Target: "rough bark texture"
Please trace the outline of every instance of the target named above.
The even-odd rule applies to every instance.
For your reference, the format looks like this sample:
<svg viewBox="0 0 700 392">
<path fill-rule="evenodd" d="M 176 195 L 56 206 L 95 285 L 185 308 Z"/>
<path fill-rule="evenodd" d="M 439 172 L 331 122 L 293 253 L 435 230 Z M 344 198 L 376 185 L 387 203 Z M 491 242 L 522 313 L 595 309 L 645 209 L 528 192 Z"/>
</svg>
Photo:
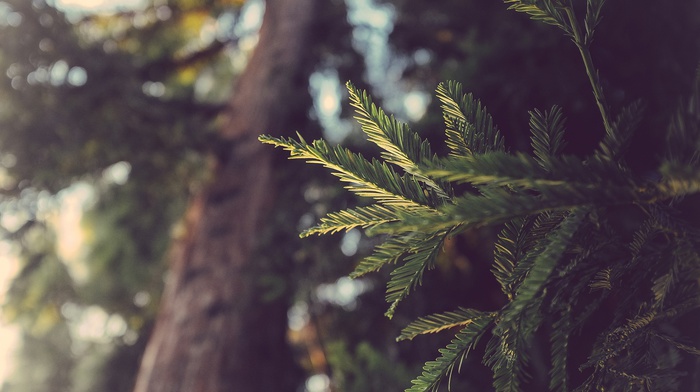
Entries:
<svg viewBox="0 0 700 392">
<path fill-rule="evenodd" d="M 285 349 L 286 308 L 278 304 L 264 309 L 256 291 L 252 260 L 258 235 L 273 204 L 273 191 L 271 149 L 258 142 L 256 137 L 262 133 L 275 133 L 282 128 L 289 114 L 287 108 L 294 95 L 294 81 L 299 79 L 303 61 L 308 52 L 304 45 L 310 32 L 316 0 L 268 0 L 258 45 L 246 69 L 237 81 L 221 131 L 230 146 L 220 157 L 214 179 L 208 189 L 193 199 L 186 216 L 187 234 L 174 242 L 170 256 L 170 267 L 157 321 L 142 361 L 134 392 L 155 392 L 284 391 L 292 388 L 279 361 Z M 281 324 L 270 329 L 270 323 Z"/>
</svg>

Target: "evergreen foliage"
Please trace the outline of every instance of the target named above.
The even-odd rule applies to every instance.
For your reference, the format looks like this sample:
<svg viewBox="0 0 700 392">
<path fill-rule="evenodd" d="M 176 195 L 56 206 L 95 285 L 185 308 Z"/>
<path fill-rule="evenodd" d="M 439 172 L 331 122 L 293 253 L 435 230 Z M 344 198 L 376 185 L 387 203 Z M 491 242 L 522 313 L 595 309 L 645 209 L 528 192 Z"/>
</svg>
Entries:
<svg viewBox="0 0 700 392">
<path fill-rule="evenodd" d="M 333 148 L 322 142 L 263 137 L 260 141 L 287 149 L 292 157 L 327 166 L 355 193 L 375 199 L 373 204 L 326 215 L 322 222 L 301 235 L 324 234 L 361 227 L 371 234 L 387 235 L 371 255 L 359 263 L 353 277 L 380 269 L 384 264 L 396 264 L 387 287 L 388 317 L 393 315 L 399 303 L 420 283 L 426 271 L 432 269 L 445 239 L 470 228 L 503 224 L 495 246 L 492 271 L 508 301 L 501 309 L 485 311 L 465 308 L 419 318 L 404 329 L 398 340 L 460 327 L 452 342 L 440 352 L 440 357 L 425 364 L 422 374 L 412 382 L 411 392 L 437 390 L 443 378 L 448 378 L 482 337 L 488 337 L 482 361 L 494 371 L 493 385 L 496 391 L 520 391 L 530 382 L 532 350 L 542 334 L 548 334 L 550 357 L 548 386 L 552 391 L 627 390 L 666 391 L 690 386 L 682 369 L 690 369 L 688 362 L 700 352 L 683 333 L 698 334 L 682 327 L 688 315 L 700 309 L 700 232 L 695 221 L 683 218 L 684 202 L 700 190 L 700 93 L 698 88 L 669 121 L 666 154 L 654 174 L 635 174 L 623 158 L 632 132 L 640 120 L 643 104 L 633 102 L 612 119 L 589 49 L 605 1 L 587 0 L 582 28 L 572 1 L 546 0 L 505 0 L 511 9 L 562 29 L 579 49 L 606 132 L 597 149 L 585 159 L 562 154 L 566 120 L 560 107 L 530 113 L 532 155 L 506 152 L 504 140 L 484 106 L 454 82 L 441 83 L 436 91 L 443 111 L 449 156 L 441 159 L 431 153 L 430 146 L 407 126 L 377 108 L 366 94 L 347 84 L 353 106 L 367 138 L 382 149 L 381 161 L 371 161 L 338 147 Z M 582 364 L 569 355 L 568 343 L 604 313 L 612 312 Z M 580 385 L 572 385 L 570 375 L 579 369 L 586 377 Z M 472 185 L 459 195 L 458 184 Z"/>
</svg>

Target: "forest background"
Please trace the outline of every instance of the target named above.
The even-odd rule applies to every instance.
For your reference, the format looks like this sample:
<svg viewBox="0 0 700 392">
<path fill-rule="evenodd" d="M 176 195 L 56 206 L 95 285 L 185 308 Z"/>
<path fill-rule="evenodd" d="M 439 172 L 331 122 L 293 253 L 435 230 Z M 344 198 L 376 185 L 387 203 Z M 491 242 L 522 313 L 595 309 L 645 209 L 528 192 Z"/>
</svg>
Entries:
<svg viewBox="0 0 700 392">
<path fill-rule="evenodd" d="M 459 80 L 487 105 L 515 150 L 528 148 L 527 111 L 561 105 L 568 114 L 569 153 L 583 154 L 592 150 L 603 131 L 596 121 L 597 110 L 575 48 L 551 27 L 534 23 L 494 0 L 297 1 L 157 0 L 110 12 L 84 13 L 41 0 L 0 0 L 0 199 L 1 271 L 5 271 L 3 319 L 8 331 L 0 340 L 14 355 L 6 358 L 3 391 L 131 391 L 163 305 L 164 283 L 178 273 L 172 270 L 175 249 L 189 238 L 198 195 L 212 191 L 240 144 L 230 131 L 236 97 L 266 96 L 264 86 L 243 90 L 258 41 L 264 40 L 263 13 L 290 7 L 304 11 L 308 29 L 296 51 L 286 86 L 272 92 L 284 108 L 267 114 L 280 119 L 252 132 L 289 135 L 298 130 L 307 139 L 322 137 L 374 155 L 353 122 L 342 87 L 347 79 L 369 90 L 386 110 L 411 123 L 435 146 L 441 145 L 443 127 L 431 93 L 440 80 Z M 298 240 L 298 233 L 327 212 L 358 203 L 321 169 L 287 162 L 283 154 L 263 149 L 241 165 L 255 167 L 268 160 L 272 173 L 262 190 L 275 196 L 263 217 L 249 226 L 256 244 L 244 258 L 248 304 L 210 306 L 203 312 L 184 306 L 192 336 L 221 343 L 222 357 L 245 358 L 245 371 L 254 390 L 364 391 L 404 389 L 448 337 L 437 336 L 396 344 L 397 332 L 415 317 L 457 307 L 492 308 L 504 301 L 489 272 L 491 230 L 470 231 L 448 244 L 435 270 L 392 320 L 384 319 L 384 276 L 351 281 L 344 277 L 375 242 L 353 231 L 333 237 Z M 689 94 L 700 54 L 700 5 L 685 1 L 671 6 L 651 1 L 609 0 L 593 51 L 613 108 L 640 97 L 657 116 L 642 124 L 633 141 L 632 165 L 641 172 L 653 168 L 657 158 L 650 153 L 663 135 L 658 129 L 681 97 Z M 491 378 L 476 362 L 464 368 L 454 385 L 489 390 Z M 251 345 L 243 347 L 211 335 L 212 320 L 248 320 L 220 327 L 250 337 Z M 220 381 L 219 386 L 239 381 L 212 357 L 199 368 L 216 372 L 199 376 Z M 207 279 L 204 273 L 200 289 L 238 283 Z M 193 358 L 174 355 L 168 363 L 184 366 Z M 240 226 L 247 224 L 236 215 L 224 218 Z M 219 318 L 219 313 L 237 313 L 241 319 Z M 242 189 L 252 188 L 244 177 Z M 12 348 L 10 336 L 19 337 Z"/>
</svg>

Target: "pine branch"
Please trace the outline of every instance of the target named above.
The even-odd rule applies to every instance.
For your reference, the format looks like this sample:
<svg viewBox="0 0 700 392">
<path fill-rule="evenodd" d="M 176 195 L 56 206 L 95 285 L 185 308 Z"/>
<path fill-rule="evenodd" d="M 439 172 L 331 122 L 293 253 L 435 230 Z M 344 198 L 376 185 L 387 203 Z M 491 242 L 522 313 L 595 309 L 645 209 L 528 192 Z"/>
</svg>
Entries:
<svg viewBox="0 0 700 392">
<path fill-rule="evenodd" d="M 597 344 L 587 362 L 580 366 L 581 370 L 594 366 L 600 368 L 612 358 L 617 357 L 625 350 L 637 341 L 643 336 L 656 334 L 651 328 L 657 322 L 669 319 L 674 319 L 688 312 L 697 310 L 700 306 L 700 296 L 696 295 L 672 307 L 668 308 L 661 312 L 653 310 L 639 315 L 629 320 L 624 324 L 613 329 L 605 335 L 601 343 Z"/>
<path fill-rule="evenodd" d="M 667 163 L 662 164 L 659 170 L 663 178 L 660 182 L 656 183 L 652 192 L 657 193 L 658 200 L 673 199 L 677 199 L 692 194 L 700 192 L 700 171 L 692 165 L 684 165 L 676 163 Z"/>
<path fill-rule="evenodd" d="M 551 110 L 543 113 L 537 110 L 530 113 L 531 144 L 535 155 L 540 166 L 546 170 L 554 169 L 550 159 L 559 156 L 565 145 L 563 141 L 565 117 L 564 117 L 560 107 L 555 105 Z"/>
<path fill-rule="evenodd" d="M 391 237 L 387 238 L 382 244 L 376 246 L 373 253 L 361 261 L 350 275 L 351 278 L 358 278 L 368 273 L 377 271 L 386 264 L 394 264 L 400 260 L 405 254 L 416 253 L 418 248 L 432 236 L 422 233 L 412 233 L 407 235 Z"/>
<path fill-rule="evenodd" d="M 397 268 L 391 273 L 391 277 L 387 285 L 386 296 L 386 301 L 391 304 L 385 315 L 391 319 L 399 302 L 406 298 L 414 288 L 422 283 L 422 278 L 425 271 L 434 268 L 434 262 L 446 238 L 450 234 L 449 230 L 435 233 L 433 236 L 420 244 L 406 258 L 405 264 Z"/>
<path fill-rule="evenodd" d="M 686 165 L 697 167 L 700 157 L 700 71 L 697 72 L 692 95 L 687 99 L 681 102 L 670 120 L 666 136 L 666 148 L 665 159 L 667 163 Z"/>
<path fill-rule="evenodd" d="M 548 184 L 531 180 L 514 181 L 514 184 L 529 185 L 529 189 L 536 190 L 540 194 L 514 193 L 502 188 L 490 188 L 482 189 L 482 195 L 469 194 L 454 198 L 452 203 L 437 208 L 439 214 L 421 214 L 409 212 L 401 215 L 401 222 L 388 223 L 374 229 L 376 233 L 394 234 L 415 231 L 436 231 L 456 227 L 463 229 L 503 223 L 515 218 L 551 211 L 560 211 L 589 206 L 603 207 L 608 206 L 637 204 L 642 205 L 654 203 L 700 192 L 700 173 L 682 173 L 672 170 L 668 170 L 665 181 L 653 183 L 630 184 L 631 178 L 627 178 L 626 184 L 601 182 L 594 184 L 566 183 Z"/>
<path fill-rule="evenodd" d="M 700 231 L 675 213 L 686 206 L 677 201 L 700 190 L 700 77 L 694 95 L 681 107 L 669 125 L 667 154 L 657 173 L 638 179 L 623 159 L 631 134 L 641 120 L 642 104 L 628 105 L 613 121 L 589 47 L 606 0 L 587 0 L 582 29 L 571 0 L 505 0 L 511 9 L 560 28 L 573 39 L 581 55 L 606 132 L 594 154 L 586 159 L 562 154 L 565 119 L 558 105 L 546 112 L 530 111 L 532 155 L 506 153 L 503 138 L 483 105 L 454 81 L 438 85 L 437 93 L 443 112 L 449 157 L 438 160 L 426 141 L 373 103 L 369 96 L 348 83 L 351 103 L 366 136 L 382 150 L 381 160 L 369 160 L 342 147 L 332 147 L 324 142 L 261 137 L 260 141 L 287 149 L 292 157 L 328 167 L 353 193 L 374 199 L 375 204 L 330 213 L 302 236 L 362 228 L 369 234 L 389 234 L 385 241 L 355 267 L 352 278 L 378 270 L 387 264 L 397 264 L 386 287 L 387 317 L 392 317 L 398 304 L 420 285 L 425 272 L 433 268 L 447 236 L 469 228 L 505 224 L 496 242 L 492 272 L 510 302 L 496 313 L 464 309 L 421 317 L 404 328 L 397 341 L 459 327 L 463 328 L 435 361 L 428 362 L 408 392 L 436 391 L 445 376 L 449 377 L 486 331 L 493 326 L 493 335 L 486 347 L 484 363 L 492 367 L 496 391 L 517 392 L 528 376 L 529 357 L 536 331 L 546 322 L 552 323 L 549 339 L 550 345 L 549 389 L 564 392 L 569 388 L 569 341 L 574 333 L 582 331 L 607 297 L 616 296 L 617 311 L 581 368 L 594 367 L 591 376 L 576 390 L 626 388 L 632 383 L 650 388 L 674 379 L 668 357 L 651 351 L 648 338 L 655 336 L 672 345 L 667 352 L 698 354 L 698 349 L 659 333 L 660 326 L 700 307 L 698 288 L 700 253 Z M 635 219 L 604 216 L 622 206 L 647 214 L 647 220 L 640 224 Z M 455 197 L 451 182 L 471 185 L 472 192 Z"/>
<path fill-rule="evenodd" d="M 662 340 L 670 344 L 679 349 L 688 353 L 696 356 L 700 356 L 700 349 L 697 348 L 691 345 L 685 344 L 678 341 L 668 336 L 660 334 L 654 333 L 653 336 L 657 337 Z"/>
<path fill-rule="evenodd" d="M 572 28 L 567 22 L 565 17 L 562 12 L 558 1 L 550 0 L 505 0 L 505 3 L 510 5 L 508 9 L 528 14 L 532 20 L 540 21 L 560 28 L 569 36 L 573 36 Z"/>
<path fill-rule="evenodd" d="M 610 111 L 605 97 L 600 79 L 600 75 L 594 66 L 589 48 L 590 40 L 586 40 L 586 36 L 592 38 L 593 32 L 584 36 L 580 29 L 578 20 L 577 20 L 571 0 L 568 0 L 569 4 L 564 9 L 570 28 L 570 35 L 573 39 L 581 55 L 588 78 L 591 85 L 596 102 L 600 112 L 605 130 L 607 134 L 616 139 L 615 132 L 617 131 L 612 127 L 610 119 Z"/>
<path fill-rule="evenodd" d="M 485 355 L 485 363 L 493 368 L 494 374 L 494 386 L 497 391 L 519 392 L 520 382 L 525 376 L 524 370 L 528 362 L 527 351 L 535 331 L 542 321 L 539 309 L 542 303 L 542 297 L 536 298 L 548 279 L 582 221 L 584 212 L 578 211 L 570 214 L 546 238 L 546 242 L 541 251 L 538 250 L 531 267 L 516 292 L 513 300 L 502 310 L 501 318 L 494 330 L 494 337 L 487 347 L 487 351 Z"/>
<path fill-rule="evenodd" d="M 427 141 L 422 140 L 417 134 L 409 129 L 408 125 L 386 115 L 383 110 L 375 105 L 367 93 L 356 88 L 348 81 L 347 86 L 350 97 L 350 103 L 356 110 L 357 115 L 355 117 L 370 140 L 383 150 L 382 158 L 390 163 L 396 164 L 428 186 L 442 199 L 449 199 L 452 192 L 446 184 L 439 184 L 422 174 L 417 165 L 429 163 L 435 158 Z"/>
<path fill-rule="evenodd" d="M 332 234 L 341 231 L 347 231 L 351 229 L 359 227 L 365 229 L 374 227 L 385 223 L 397 221 L 399 218 L 397 212 L 394 208 L 377 204 L 373 205 L 344 210 L 330 213 L 321 219 L 320 224 L 306 230 L 299 235 L 305 237 L 315 234 Z"/>
<path fill-rule="evenodd" d="M 642 119 L 643 112 L 645 107 L 641 101 L 636 101 L 623 109 L 612 124 L 612 128 L 616 131 L 613 133 L 606 133 L 603 139 L 600 143 L 595 155 L 605 159 L 611 160 L 615 162 L 622 162 L 622 156 L 626 151 L 630 140 L 634 131 Z"/>
<path fill-rule="evenodd" d="M 571 315 L 572 309 L 568 308 L 554 314 L 555 318 L 552 324 L 550 335 L 550 347 L 551 367 L 549 371 L 550 380 L 549 385 L 550 391 L 555 391 L 564 392 L 568 391 L 568 373 L 567 369 L 568 355 L 568 345 L 570 336 L 574 330 Z"/>
<path fill-rule="evenodd" d="M 544 189 L 548 187 L 561 187 L 572 186 L 587 187 L 599 185 L 603 182 L 609 182 L 616 186 L 635 186 L 628 175 L 617 166 L 604 161 L 594 160 L 585 161 L 577 157 L 569 155 L 558 157 L 551 156 L 545 157 L 545 161 L 521 153 L 511 154 L 500 152 L 489 152 L 482 154 L 442 159 L 424 167 L 423 171 L 432 177 L 460 183 L 469 183 L 476 186 L 485 185 L 490 187 L 503 186 L 527 189 Z"/>
<path fill-rule="evenodd" d="M 529 376 L 526 372 L 526 368 L 530 362 L 529 353 L 534 331 L 541 322 L 541 317 L 535 308 L 524 309 L 517 319 L 505 321 L 501 318 L 493 331 L 494 335 L 488 343 L 485 351 L 483 363 L 491 368 L 493 372 L 493 386 L 497 392 L 521 392 L 520 384 Z"/>
<path fill-rule="evenodd" d="M 662 308 L 664 301 L 668 295 L 674 285 L 677 278 L 672 272 L 668 272 L 654 280 L 652 290 L 654 297 L 654 307 L 658 309 Z"/>
<path fill-rule="evenodd" d="M 515 266 L 520 265 L 524 254 L 523 244 L 525 241 L 525 237 L 529 232 L 528 224 L 530 220 L 523 218 L 518 218 L 506 223 L 499 235 L 495 245 L 494 256 L 494 264 L 492 268 L 492 272 L 501 287 L 502 292 L 507 296 L 509 300 L 512 300 L 514 295 L 514 283 L 517 279 L 514 276 Z"/>
<path fill-rule="evenodd" d="M 602 19 L 601 14 L 602 8 L 605 4 L 605 0 L 587 0 L 586 8 L 586 12 L 584 24 L 585 28 L 585 34 L 584 41 L 585 45 L 589 45 L 592 43 L 595 29 L 598 25 Z"/>
<path fill-rule="evenodd" d="M 481 154 L 492 151 L 505 151 L 504 140 L 498 129 L 494 124 L 493 119 L 479 101 L 473 98 L 472 94 L 464 94 L 460 83 L 452 81 L 439 84 L 436 91 L 437 97 L 440 101 L 446 128 L 447 144 L 453 156 L 469 156 L 475 154 Z"/>
<path fill-rule="evenodd" d="M 581 224 L 586 211 L 580 210 L 572 212 L 561 222 L 557 228 L 546 237 L 547 244 L 543 249 L 536 257 L 532 267 L 518 288 L 515 296 L 512 302 L 506 306 L 502 314 L 502 321 L 496 329 L 499 333 L 503 325 L 505 325 L 521 316 L 526 307 L 535 305 L 538 301 L 533 301 L 540 292 L 548 280 L 550 275 L 566 250 L 572 238 Z"/>
<path fill-rule="evenodd" d="M 396 341 L 411 340 L 417 336 L 423 334 L 430 334 L 453 328 L 460 327 L 464 328 L 473 323 L 478 319 L 487 316 L 486 313 L 470 309 L 460 308 L 455 311 L 434 314 L 420 318 L 412 322 L 401 331 L 400 335 Z M 492 319 L 496 314 L 488 314 Z"/>
<path fill-rule="evenodd" d="M 440 350 L 441 356 L 434 361 L 429 361 L 424 365 L 422 374 L 410 382 L 414 385 L 405 392 L 414 392 L 437 391 L 440 385 L 441 380 L 446 376 L 451 377 L 455 367 L 459 368 L 471 349 L 476 345 L 483 334 L 491 325 L 495 316 L 494 314 L 484 313 L 482 317 L 475 318 L 455 336 L 451 343 L 444 348 Z"/>
<path fill-rule="evenodd" d="M 611 276 L 611 268 L 605 268 L 599 271 L 598 271 L 589 285 L 590 288 L 594 290 L 598 289 L 603 289 L 608 290 L 612 289 Z"/>
<path fill-rule="evenodd" d="M 286 138 L 275 138 L 267 136 L 262 136 L 258 139 L 264 143 L 284 148 L 290 152 L 290 159 L 303 159 L 315 164 L 320 164 L 332 170 L 333 174 L 345 182 L 350 184 L 345 187 L 360 196 L 372 198 L 385 205 L 405 211 L 429 213 L 437 198 L 423 188 L 413 177 L 408 175 L 400 176 L 391 168 L 384 163 L 374 160 L 370 162 L 360 155 L 341 147 L 331 147 L 325 141 L 317 140 L 310 145 L 299 135 L 300 141 Z"/>
<path fill-rule="evenodd" d="M 527 231 L 524 235 L 522 247 L 523 255 L 515 266 L 511 275 L 506 282 L 511 287 L 513 299 L 517 290 L 524 278 L 528 275 L 534 264 L 539 254 L 544 251 L 547 245 L 547 236 L 558 227 L 568 212 L 565 210 L 554 212 L 543 212 L 536 216 L 528 217 L 534 221 L 527 229 Z"/>
<path fill-rule="evenodd" d="M 632 203 L 640 200 L 643 196 L 626 187 L 603 186 L 599 187 L 569 187 L 563 188 L 553 187 L 539 189 L 546 191 L 539 195 L 534 195 L 522 193 L 515 194 L 502 189 L 490 189 L 483 191 L 482 195 L 465 195 L 454 199 L 454 203 L 438 208 L 439 214 L 426 215 L 418 214 L 402 214 L 401 222 L 388 223 L 374 229 L 373 233 L 395 234 L 419 231 L 431 232 L 459 227 L 460 230 L 504 223 L 512 219 L 547 212 L 565 211 L 580 207 L 601 206 Z"/>
</svg>

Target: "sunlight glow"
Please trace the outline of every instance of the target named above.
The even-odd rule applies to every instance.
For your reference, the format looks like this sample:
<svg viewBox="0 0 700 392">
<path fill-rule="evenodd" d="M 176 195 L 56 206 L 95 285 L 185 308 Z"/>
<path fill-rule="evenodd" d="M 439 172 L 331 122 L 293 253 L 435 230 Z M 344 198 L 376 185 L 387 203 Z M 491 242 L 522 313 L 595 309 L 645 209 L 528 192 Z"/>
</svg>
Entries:
<svg viewBox="0 0 700 392">
<path fill-rule="evenodd" d="M 317 374 L 308 378 L 306 382 L 306 392 L 326 392 L 330 391 L 330 380 L 328 376 L 324 374 Z"/>
<path fill-rule="evenodd" d="M 336 282 L 329 284 L 323 284 L 318 286 L 316 290 L 316 297 L 322 302 L 333 304 L 348 309 L 353 309 L 357 304 L 357 298 L 364 293 L 372 289 L 372 285 L 368 281 L 361 279 L 352 279 L 348 277 L 341 277 Z"/>
<path fill-rule="evenodd" d="M 120 9 L 127 9 L 140 8 L 144 6 L 145 2 L 144 0 L 55 0 L 55 6 L 60 9 L 63 9 L 67 11 L 99 12 L 114 11 Z"/>
<path fill-rule="evenodd" d="M 7 324 L 0 314 L 0 390 L 4 382 L 14 371 L 13 360 L 15 353 L 18 348 L 20 340 L 20 331 L 19 326 Z M 20 265 L 19 261 L 13 252 L 10 244 L 4 241 L 0 243 L 0 298 L 3 298 L 13 279 L 19 271 Z"/>
<path fill-rule="evenodd" d="M 85 236 L 80 224 L 85 206 L 94 198 L 94 190 L 90 185 L 83 183 L 78 183 L 65 190 L 60 193 L 60 213 L 56 222 L 56 230 L 58 238 L 57 245 L 57 252 L 65 264 L 72 278 L 78 283 L 83 282 L 87 279 L 88 271 L 80 256 L 83 250 L 84 238 Z"/>
</svg>

